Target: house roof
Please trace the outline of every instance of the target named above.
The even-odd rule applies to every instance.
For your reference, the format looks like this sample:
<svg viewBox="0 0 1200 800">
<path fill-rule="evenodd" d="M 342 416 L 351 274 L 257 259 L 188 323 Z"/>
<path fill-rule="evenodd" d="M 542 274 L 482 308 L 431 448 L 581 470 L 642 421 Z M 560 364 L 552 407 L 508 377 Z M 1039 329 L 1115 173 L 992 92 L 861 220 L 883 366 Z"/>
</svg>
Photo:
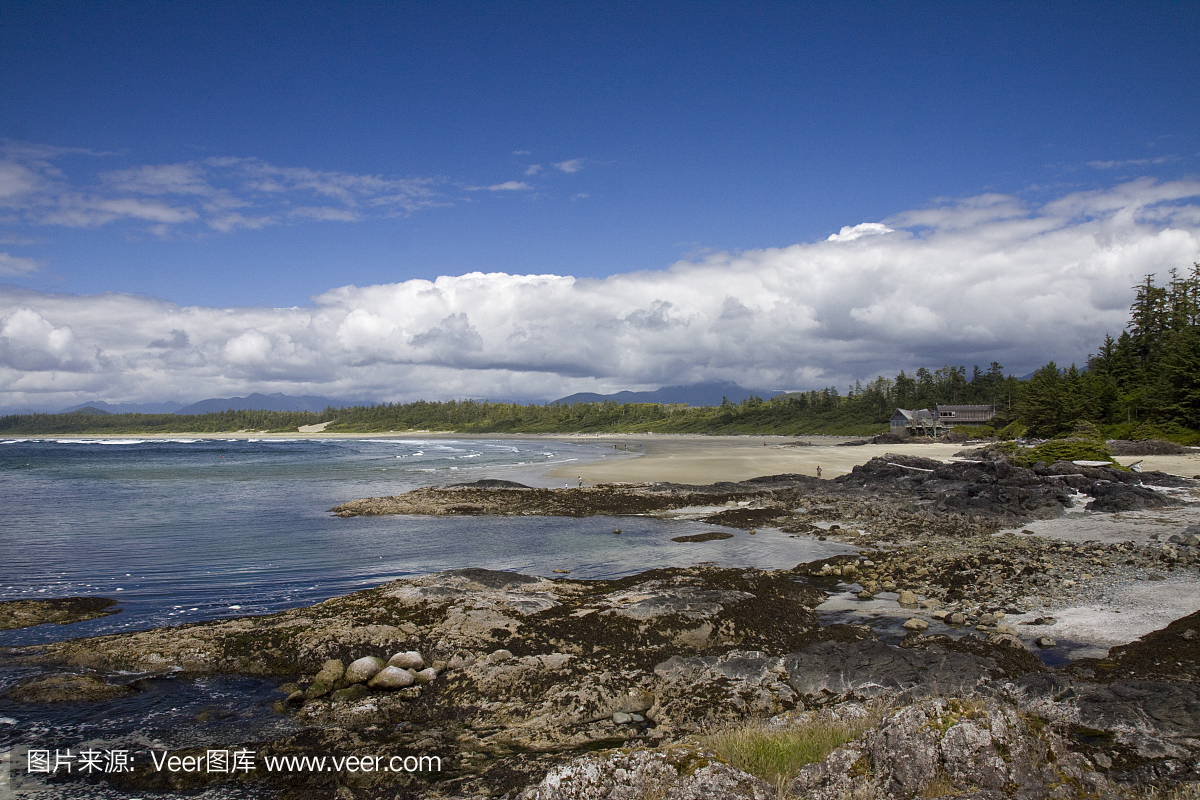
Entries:
<svg viewBox="0 0 1200 800">
<path fill-rule="evenodd" d="M 914 421 L 921 420 L 932 420 L 933 414 L 927 409 L 910 410 L 897 408 L 893 418 L 894 420 L 896 414 L 900 415 L 906 420 Z"/>
</svg>

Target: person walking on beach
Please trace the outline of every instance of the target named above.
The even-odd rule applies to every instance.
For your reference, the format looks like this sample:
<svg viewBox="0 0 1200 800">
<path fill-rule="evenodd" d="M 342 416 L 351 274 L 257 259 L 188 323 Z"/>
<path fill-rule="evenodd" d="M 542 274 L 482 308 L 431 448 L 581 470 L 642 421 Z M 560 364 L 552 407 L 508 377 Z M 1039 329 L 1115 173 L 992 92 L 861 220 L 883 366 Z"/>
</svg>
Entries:
<svg viewBox="0 0 1200 800">
<path fill-rule="evenodd" d="M 822 472 L 822 468 L 818 465 L 816 469 L 816 473 L 818 478 L 821 478 Z"/>
<path fill-rule="evenodd" d="M 578 488 L 581 489 L 582 487 L 582 479 L 581 475 L 578 479 Z"/>
</svg>

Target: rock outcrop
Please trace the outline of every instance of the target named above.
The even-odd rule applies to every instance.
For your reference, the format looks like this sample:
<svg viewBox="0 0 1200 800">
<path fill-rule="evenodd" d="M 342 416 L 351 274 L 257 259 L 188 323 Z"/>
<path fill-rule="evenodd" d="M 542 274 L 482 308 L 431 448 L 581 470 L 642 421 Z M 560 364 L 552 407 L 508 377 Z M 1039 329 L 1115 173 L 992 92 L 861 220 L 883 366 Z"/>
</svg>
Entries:
<svg viewBox="0 0 1200 800">
<path fill-rule="evenodd" d="M 0 601 L 0 631 L 46 624 L 64 625 L 119 613 L 116 600 L 102 597 L 69 597 L 39 600 L 27 599 Z"/>
<path fill-rule="evenodd" d="M 104 689 L 104 674 L 121 670 L 278 675 L 283 682 L 277 709 L 304 727 L 301 733 L 252 746 L 271 755 L 354 754 L 382 748 L 439 757 L 445 765 L 436 779 L 402 773 L 260 775 L 268 784 L 351 798 L 410 793 L 432 796 L 626 797 L 653 786 L 664 797 L 768 797 L 776 788 L 715 756 L 702 744 L 705 733 L 759 719 L 792 726 L 816 714 L 860 714 L 868 706 L 886 711 L 878 724 L 796 775 L 789 791 L 814 797 L 907 798 L 923 793 L 975 793 L 985 797 L 1075 797 L 1066 788 L 1105 797 L 1116 781 L 1192 777 L 1200 764 L 1199 623 L 1196 614 L 1094 662 L 1078 662 L 1056 672 L 1000 634 L 982 631 L 957 638 L 911 634 L 898 645 L 882 642 L 865 626 L 820 626 L 813 608 L 824 595 L 803 581 L 809 567 L 787 572 L 702 568 L 658 570 L 615 581 L 552 580 L 473 568 L 408 579 L 281 614 L 24 648 L 18 657 L 30 665 L 68 663 L 88 672 L 88 686 Z M 172 783 L 172 776 L 137 770 L 111 779 L 131 790 Z M 51 682 L 21 687 L 23 702 L 51 702 Z"/>
<path fill-rule="evenodd" d="M 337 516 L 396 514 L 520 516 L 524 515 L 579 516 L 666 513 L 688 508 L 725 507 L 702 518 L 709 523 L 739 528 L 778 527 L 790 532 L 809 532 L 813 509 L 863 517 L 868 532 L 880 540 L 902 541 L 915 532 L 957 537 L 989 533 L 1001 526 L 1057 517 L 1075 504 L 1079 492 L 1091 498 L 1090 511 L 1120 511 L 1177 505 L 1179 501 L 1157 489 L 1190 486 L 1193 481 L 1155 472 L 1137 473 L 1112 467 L 1080 466 L 1066 461 L 1027 470 L 991 453 L 987 459 L 946 463 L 916 456 L 891 455 L 874 458 L 830 482 L 792 473 L 702 486 L 661 483 L 606 485 L 575 489 L 536 489 L 506 482 L 486 481 L 438 488 L 426 487 L 395 496 L 353 500 L 330 509 Z"/>
</svg>

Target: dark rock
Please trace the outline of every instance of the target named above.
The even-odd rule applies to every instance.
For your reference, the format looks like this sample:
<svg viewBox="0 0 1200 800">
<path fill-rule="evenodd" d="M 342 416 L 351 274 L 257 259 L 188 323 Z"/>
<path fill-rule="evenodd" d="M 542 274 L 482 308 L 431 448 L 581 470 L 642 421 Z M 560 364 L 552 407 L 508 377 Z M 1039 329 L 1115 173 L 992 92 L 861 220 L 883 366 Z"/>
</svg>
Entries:
<svg viewBox="0 0 1200 800">
<path fill-rule="evenodd" d="M 908 692 L 920 697 L 942 693 L 971 692 L 988 680 L 997 670 L 996 663 L 986 658 L 934 649 L 922 650 L 904 649 L 876 641 L 844 642 L 825 641 L 813 644 L 798 653 L 785 656 L 783 662 L 791 686 L 802 696 L 823 704 L 855 697 L 860 698 Z"/>
<path fill-rule="evenodd" d="M 1126 456 L 1169 455 L 1177 455 L 1187 453 L 1187 448 L 1170 441 L 1155 439 L 1133 441 L 1129 440 L 1111 440 L 1106 443 L 1107 448 L 1113 455 Z"/>
<path fill-rule="evenodd" d="M 446 488 L 473 488 L 496 489 L 531 489 L 532 487 L 516 482 L 498 479 L 482 479 L 472 482 L 451 484 Z"/>
<path fill-rule="evenodd" d="M 12 600 L 0 602 L 0 631 L 51 623 L 59 625 L 64 625 L 118 613 L 121 609 L 116 608 L 116 601 L 110 598 L 94 597 L 70 597 L 66 598 Z"/>
<path fill-rule="evenodd" d="M 733 534 L 727 532 L 717 531 L 709 531 L 700 534 L 686 535 L 672 538 L 670 541 L 684 543 L 692 543 L 722 540 L 734 538 Z"/>
<path fill-rule="evenodd" d="M 539 578 L 513 572 L 499 571 L 480 568 L 467 568 L 444 571 L 443 575 L 462 577 L 484 589 L 503 589 L 537 582 Z"/>
<path fill-rule="evenodd" d="M 1096 498 L 1087 504 L 1086 510 L 1093 511 L 1118 512 L 1179 505 L 1179 501 L 1143 486 L 1137 486 L 1101 480 L 1093 482 L 1086 492 Z"/>
<path fill-rule="evenodd" d="M 9 691 L 5 696 L 17 702 L 30 703 L 99 702 L 135 694 L 136 690 L 129 686 L 116 685 L 108 683 L 96 676 L 72 674 L 60 674 L 48 677 L 29 680 L 20 684 Z"/>
</svg>

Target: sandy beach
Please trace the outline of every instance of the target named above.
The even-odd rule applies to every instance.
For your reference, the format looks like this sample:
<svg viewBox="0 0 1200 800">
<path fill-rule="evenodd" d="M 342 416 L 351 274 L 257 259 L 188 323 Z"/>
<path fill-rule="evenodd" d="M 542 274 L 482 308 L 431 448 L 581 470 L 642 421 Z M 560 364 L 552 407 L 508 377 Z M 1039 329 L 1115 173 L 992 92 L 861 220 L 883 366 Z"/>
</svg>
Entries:
<svg viewBox="0 0 1200 800">
<path fill-rule="evenodd" d="M 925 443 L 848 445 L 843 443 L 862 440 L 851 437 L 794 437 L 667 435 L 643 435 L 580 437 L 546 437 L 588 439 L 639 455 L 635 458 L 561 467 L 547 472 L 549 476 L 570 479 L 583 478 L 585 485 L 610 482 L 669 482 L 705 484 L 721 481 L 738 481 L 765 475 L 796 474 L 815 476 L 817 467 L 822 467 L 822 478 L 836 478 L 872 458 L 892 453 L 949 461 L 967 446 L 960 444 Z M 1140 461 L 1142 468 L 1187 477 L 1200 476 L 1200 450 L 1186 455 L 1167 456 L 1119 457 L 1117 462 L 1127 465 Z"/>
<path fill-rule="evenodd" d="M 822 477 L 831 479 L 849 472 L 857 465 L 890 452 L 947 460 L 964 448 L 960 445 L 936 444 L 843 446 L 844 442 L 861 440 L 847 437 L 773 437 L 749 436 L 659 435 L 595 436 L 597 442 L 640 454 L 635 458 L 557 468 L 548 472 L 550 476 L 574 479 L 582 477 L 585 484 L 616 482 L 667 482 L 706 484 L 718 481 L 737 481 L 772 474 L 798 474 L 816 476 L 818 465 L 822 470 Z M 796 441 L 804 441 L 809 446 L 797 446 Z"/>
</svg>

